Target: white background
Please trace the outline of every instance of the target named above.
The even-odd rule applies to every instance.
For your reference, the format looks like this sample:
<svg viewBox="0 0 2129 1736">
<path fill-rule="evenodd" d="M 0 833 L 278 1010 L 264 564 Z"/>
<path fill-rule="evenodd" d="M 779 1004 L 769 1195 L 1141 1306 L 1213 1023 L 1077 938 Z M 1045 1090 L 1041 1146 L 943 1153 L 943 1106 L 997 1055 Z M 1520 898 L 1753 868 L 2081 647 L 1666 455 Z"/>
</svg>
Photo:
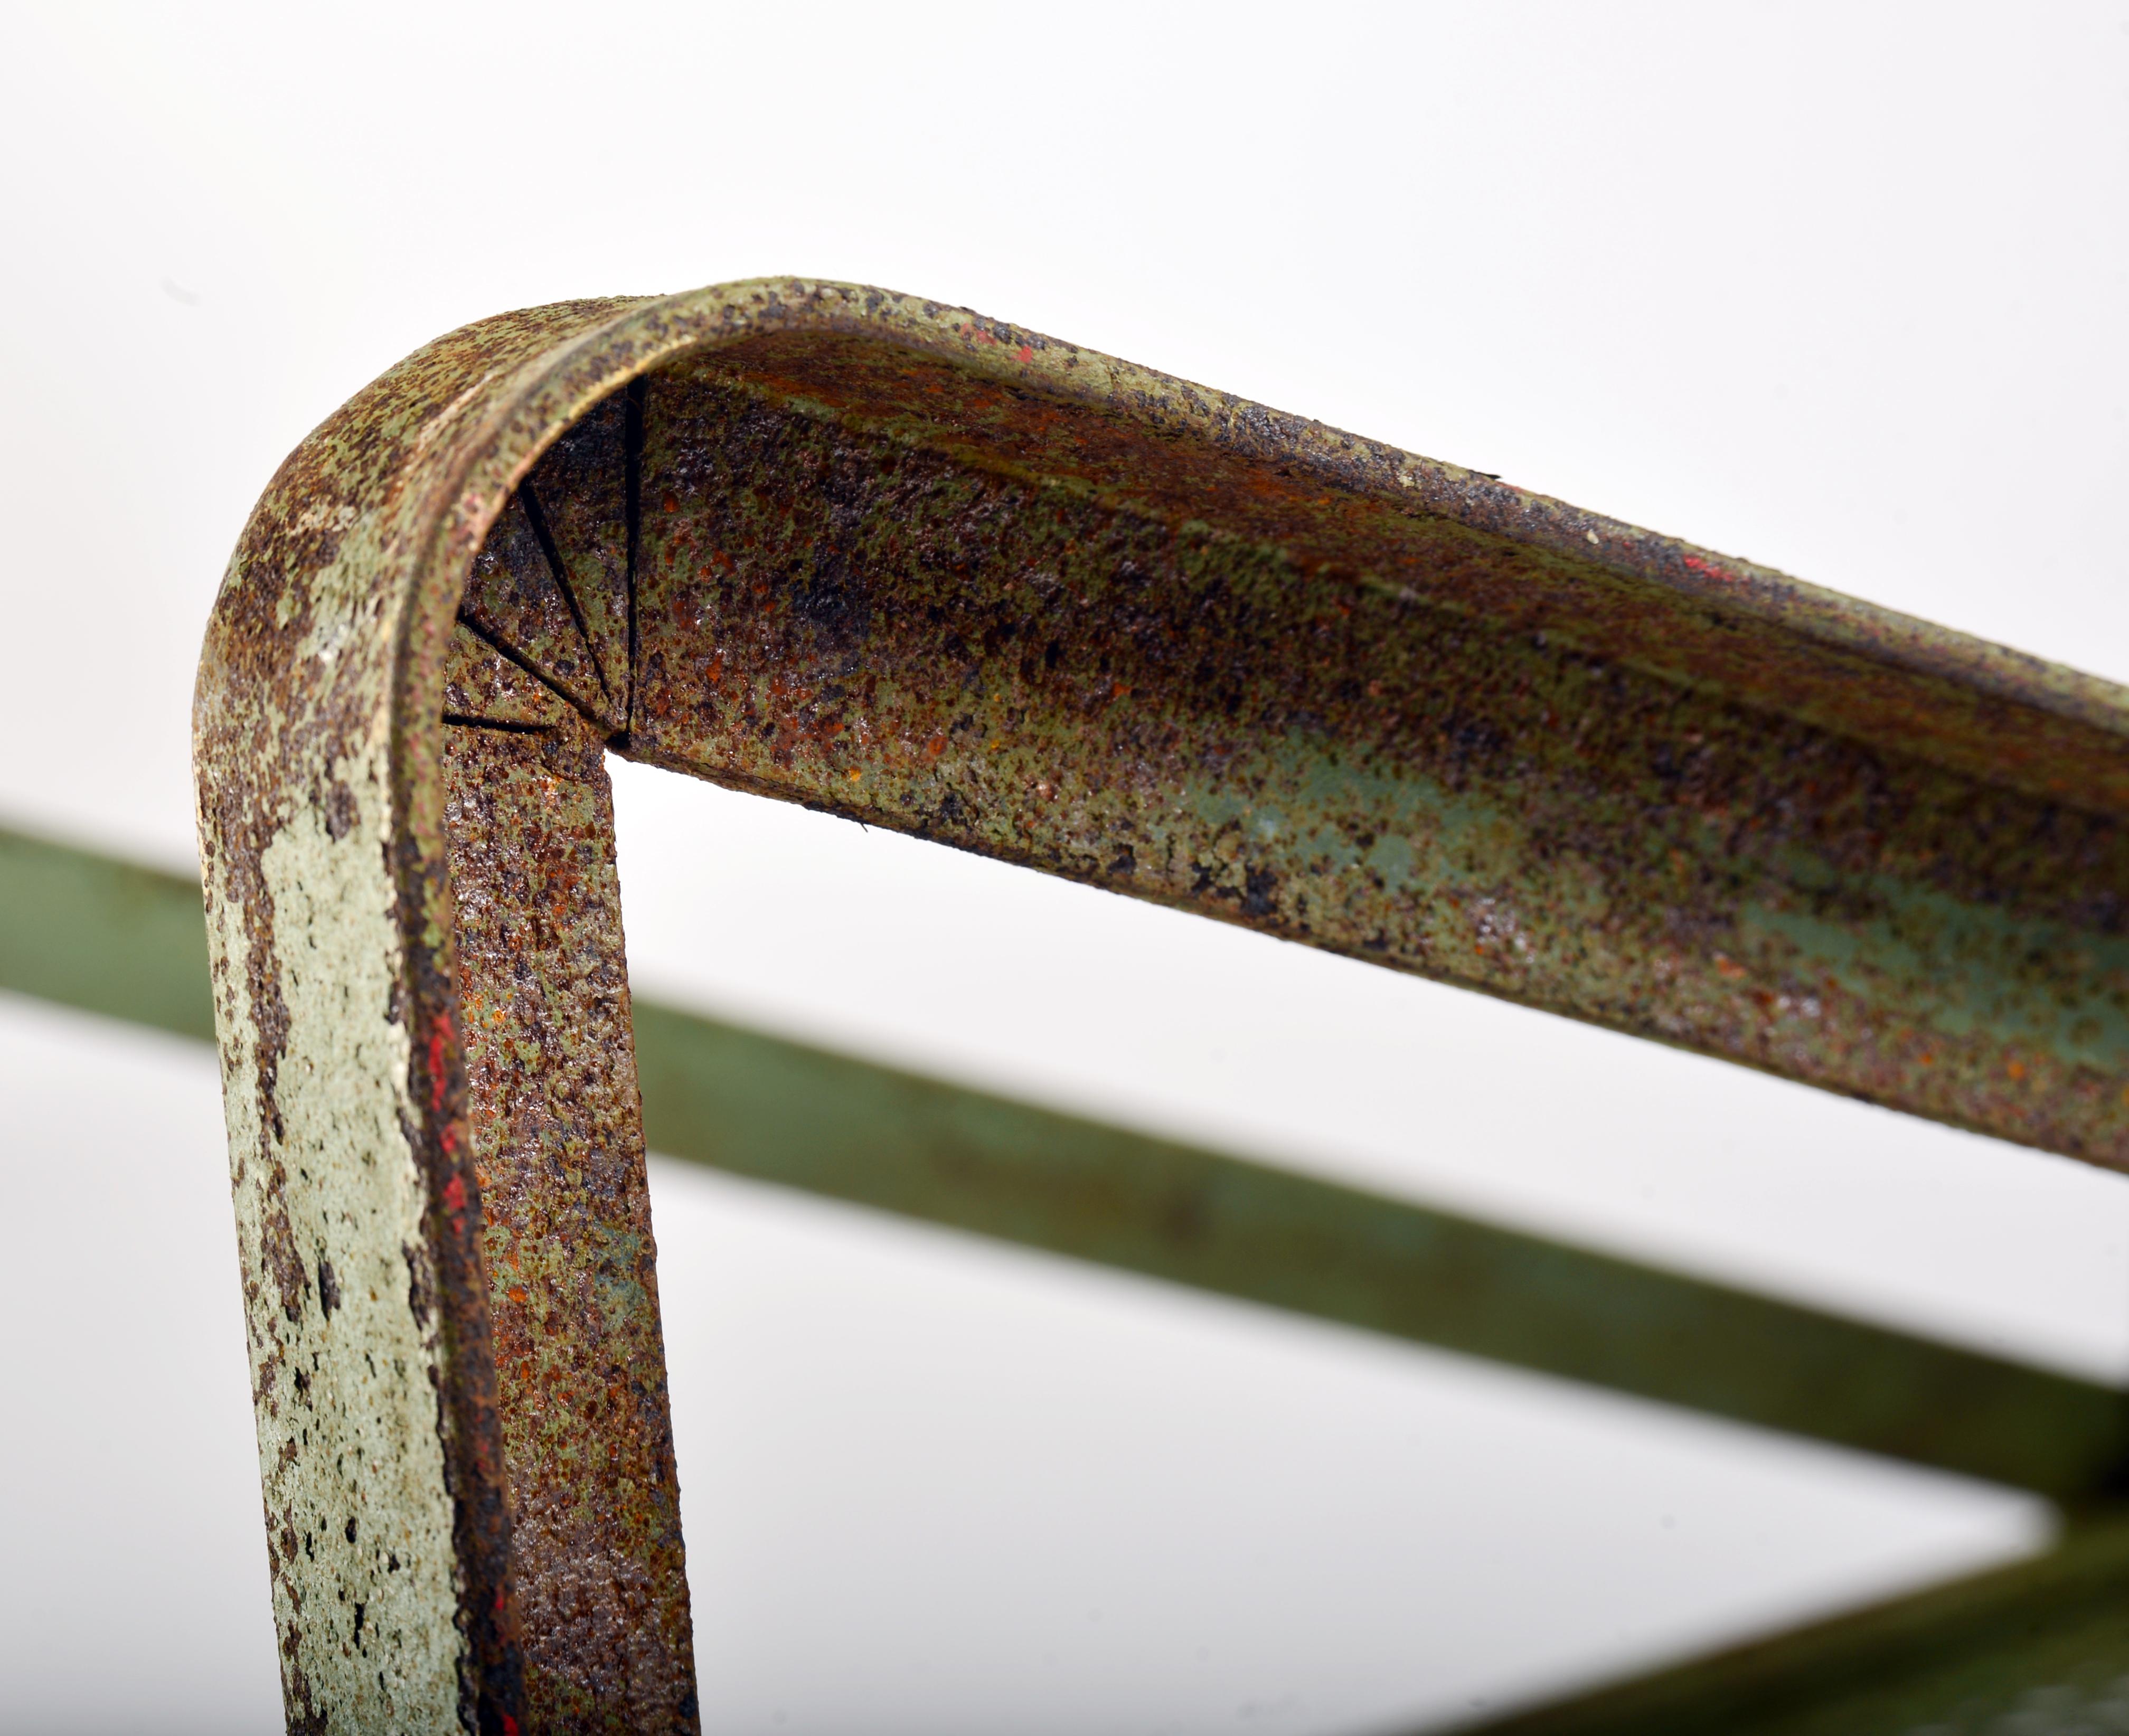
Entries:
<svg viewBox="0 0 2129 1736">
<path fill-rule="evenodd" d="M 2129 587 L 2118 526 L 2129 445 L 2129 6 L 755 7 L 98 7 L 13 3 L 0 20 L 0 818 L 181 866 L 191 862 L 187 710 L 197 640 L 227 548 L 279 457 L 338 401 L 427 337 L 502 307 L 788 271 L 861 279 L 962 302 L 2112 676 L 2129 679 Z M 1388 1732 L 1453 1719 L 2036 1545 L 2048 1516 L 2022 1500 L 660 1164 L 653 1174 L 707 1724 L 731 1732 Z M 620 768 L 622 865 L 638 987 L 852 1049 L 2075 1369 L 2129 1382 L 2129 1196 L 2118 1179 L 905 840 Z M 212 1066 L 183 1046 L 15 1001 L 0 1006 L 0 1731 L 272 1729 L 279 1713 Z"/>
</svg>

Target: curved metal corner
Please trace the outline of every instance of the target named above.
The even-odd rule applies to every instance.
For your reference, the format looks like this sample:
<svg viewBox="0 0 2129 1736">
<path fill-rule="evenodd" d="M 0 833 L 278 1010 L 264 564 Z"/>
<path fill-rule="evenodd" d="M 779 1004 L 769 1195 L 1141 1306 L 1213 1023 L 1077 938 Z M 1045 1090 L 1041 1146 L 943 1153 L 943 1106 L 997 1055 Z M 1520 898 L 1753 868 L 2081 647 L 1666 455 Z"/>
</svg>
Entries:
<svg viewBox="0 0 2129 1736">
<path fill-rule="evenodd" d="M 602 751 L 786 797 L 2100 1163 L 2129 1166 L 2129 759 L 2121 691 L 1630 526 L 956 309 L 854 286 L 767 279 L 663 298 L 578 302 L 490 319 L 432 344 L 356 396 L 291 455 L 246 526 L 212 615 L 195 704 L 201 833 L 275 1601 L 292 1729 L 647 1719 L 601 1685 L 626 1653 L 675 1729 L 696 1719 L 661 1372 L 620 1376 L 624 1342 L 655 1361 L 656 1317 Z M 581 1653 L 547 1646 L 567 1585 L 607 1585 Z M 626 1326 L 553 1311 L 574 1283 Z M 658 1629 L 653 1663 L 612 1629 Z"/>
</svg>

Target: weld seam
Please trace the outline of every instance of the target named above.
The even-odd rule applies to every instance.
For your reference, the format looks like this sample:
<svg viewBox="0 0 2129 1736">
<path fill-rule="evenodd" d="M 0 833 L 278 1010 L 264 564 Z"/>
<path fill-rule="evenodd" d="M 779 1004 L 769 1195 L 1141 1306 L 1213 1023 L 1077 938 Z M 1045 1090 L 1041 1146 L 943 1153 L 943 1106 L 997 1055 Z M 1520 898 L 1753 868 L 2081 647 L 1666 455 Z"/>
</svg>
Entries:
<svg viewBox="0 0 2129 1736">
<path fill-rule="evenodd" d="M 462 611 L 458 617 L 458 623 L 499 655 L 520 669 L 579 713 L 603 725 L 603 721 L 576 701 L 529 660 L 526 655 L 505 641 L 472 615 Z"/>
<path fill-rule="evenodd" d="M 641 522 L 641 497 L 647 380 L 640 377 L 629 382 L 624 391 L 624 471 L 628 692 L 623 720 L 623 736 L 632 735 L 636 694 L 641 684 L 638 611 L 638 574 Z"/>
<path fill-rule="evenodd" d="M 443 714 L 443 722 L 449 726 L 482 729 L 512 734 L 544 735 L 555 733 L 555 726 L 512 720 L 494 719 L 447 711 Z"/>
<path fill-rule="evenodd" d="M 612 709 L 614 697 L 607 686 L 583 611 L 569 579 L 566 567 L 552 538 L 529 480 L 517 491 L 525 514 L 563 598 L 599 691 Z"/>
</svg>

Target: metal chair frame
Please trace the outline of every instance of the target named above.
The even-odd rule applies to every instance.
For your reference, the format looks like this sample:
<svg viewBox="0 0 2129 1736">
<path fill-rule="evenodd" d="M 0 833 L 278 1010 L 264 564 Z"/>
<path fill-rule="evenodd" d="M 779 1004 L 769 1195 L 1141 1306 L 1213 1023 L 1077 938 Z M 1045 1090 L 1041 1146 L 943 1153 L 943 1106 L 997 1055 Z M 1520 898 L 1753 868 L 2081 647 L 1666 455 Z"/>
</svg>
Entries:
<svg viewBox="0 0 2129 1736">
<path fill-rule="evenodd" d="M 645 1142 L 988 1233 L 2044 1492 L 2072 1516 L 2047 1559 L 1499 1725 L 1519 1731 L 1979 1729 L 2010 1708 L 2087 1718 L 2128 1663 L 2129 1530 L 2108 1507 L 2129 1445 L 2129 1405 L 2112 1391 L 1329 1186 L 773 1044 L 629 1000 L 605 754 L 842 813 L 2115 1168 L 2129 1160 L 2129 696 L 2112 686 L 1436 463 L 959 310 L 856 286 L 768 279 L 667 297 L 570 303 L 489 319 L 430 345 L 336 411 L 283 464 L 246 527 L 212 615 L 195 704 L 202 863 L 283 1686 L 291 1729 L 694 1729 L 698 1720 L 643 1161 Z"/>
</svg>

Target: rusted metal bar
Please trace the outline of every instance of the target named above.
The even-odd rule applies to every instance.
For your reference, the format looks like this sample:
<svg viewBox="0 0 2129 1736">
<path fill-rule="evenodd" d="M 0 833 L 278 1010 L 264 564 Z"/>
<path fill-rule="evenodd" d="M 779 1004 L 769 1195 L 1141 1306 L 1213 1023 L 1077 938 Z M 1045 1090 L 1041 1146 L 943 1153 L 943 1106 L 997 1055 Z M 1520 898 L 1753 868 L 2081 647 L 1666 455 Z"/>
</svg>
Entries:
<svg viewBox="0 0 2129 1736">
<path fill-rule="evenodd" d="M 2108 1482 L 2122 1439 L 2123 1396 L 1482 1225 L 966 1091 L 638 1001 L 633 1012 L 645 1120 L 658 1149 L 732 1172 L 1400 1336 L 2003 1480 L 2074 1501 Z M 1903 1728 L 1873 1698 L 1969 1689 L 1977 1670 L 2002 1691 L 1978 1701 L 1992 1717 L 2053 1674 L 2054 1701 L 2089 1708 L 2129 1666 L 2115 1574 L 2129 1550 L 2122 1520 L 2092 1520 L 2074 1529 L 2060 1554 L 1526 1715 L 1507 1727 L 1519 1733 L 1734 1729 L 1745 1702 L 1779 1716 L 1769 1729 Z M 195 882 L 25 835 L 0 830 L 0 987 L 193 1038 L 212 1037 L 204 934 Z M 2069 1653 L 2050 1671 L 2026 1640 Z"/>
<path fill-rule="evenodd" d="M 603 735 L 616 750 L 1569 1013 L 2105 1164 L 2129 1163 L 2122 697 L 2115 689 L 1493 483 L 936 304 L 845 286 L 763 282 L 660 300 L 571 304 L 484 322 L 433 345 L 358 396 L 292 456 L 246 527 L 211 625 L 196 707 L 202 847 L 269 1520 L 283 1538 L 275 1585 L 292 1720 L 324 1728 L 445 1718 L 499 1729 L 563 1716 L 525 1669 L 518 1609 L 548 1606 L 532 1554 L 512 1551 L 528 1489 L 581 1488 L 587 1466 L 501 1420 L 479 1184 L 489 1120 L 469 1124 L 464 1020 L 445 730 Z M 560 1053 L 611 1034 L 607 957 L 577 959 L 529 1001 Z M 559 1638 L 537 1666 L 553 1693 L 593 1693 L 608 1654 Z M 641 1536 L 656 1531 L 660 1492 L 614 1490 Z M 623 1336 L 655 1339 L 650 1287 Z M 624 1112 L 599 1163 L 631 1163 Z"/>
<path fill-rule="evenodd" d="M 638 1000 L 632 1003 L 635 1058 L 653 1149 L 728 1172 L 1319 1318 L 2081 1502 L 2112 1486 L 2129 1453 L 2129 1394 L 1431 1209 L 995 1096 Z M 112 1013 L 196 1036 L 211 1014 L 197 889 L 190 882 L 0 831 L 0 987 L 49 996 L 80 954 L 89 982 L 103 954 L 103 905 L 69 882 L 84 862 L 155 929 L 185 942 L 151 954 Z M 635 1143 L 613 1079 L 583 1082 L 583 1064 L 625 1058 L 613 1046 L 551 1057 L 530 1013 L 493 1006 L 460 964 L 477 1111 L 512 1119 L 522 1134 L 481 1143 L 583 1165 L 588 1128 L 622 1126 L 606 1143 L 627 1151 Z M 507 993 L 523 996 L 568 975 L 557 962 L 519 972 L 507 930 L 523 921 L 526 948 L 554 955 L 554 875 L 536 847 L 520 863 L 479 861 L 462 835 L 540 840 L 553 833 L 544 801 L 515 829 L 493 814 L 453 835 L 461 931 Z M 590 818 L 603 801 L 587 761 L 553 740 L 499 732 L 447 741 L 446 754 L 495 755 L 483 776 L 453 781 L 490 804 L 522 789 L 530 767 Z M 512 1270 L 497 1309 L 522 1320 L 525 1253 L 507 1216 L 526 1190 L 522 1173 L 500 1206 L 493 1159 L 483 1183 L 492 1248 Z M 579 868 L 596 896 L 563 912 L 611 914 L 608 864 L 597 855 Z M 498 1350 L 507 1431 L 524 1358 Z M 606 1439 L 593 1420 L 576 1429 L 578 1451 L 603 1452 L 634 1437 Z M 594 1390 L 574 1368 L 545 1379 L 538 1386 Z M 659 1360 L 648 1344 L 627 1347 L 631 1375 Z M 643 1234 L 632 1182 L 620 1234 Z M 545 1293 L 568 1287 L 573 1268 L 550 1267 Z M 550 1262 L 582 1251 L 556 1236 L 542 1254 Z M 600 990 L 618 1014 L 627 986 L 609 980 Z M 22 943 L 40 948 L 35 971 L 15 968 Z M 602 1223 L 597 1198 L 576 1208 L 588 1229 Z M 614 1276 L 635 1282 L 633 1249 Z"/>
<path fill-rule="evenodd" d="M 2125 723 L 2118 690 L 1472 476 L 954 312 L 831 303 L 810 320 L 682 356 L 645 381 L 638 676 L 626 753 L 1744 1062 L 1831 1088 L 2106 1164 L 2129 1157 Z"/>
<path fill-rule="evenodd" d="M 1700 1659 L 1646 1677 L 1469 1729 L 1488 1736 L 2095 1736 L 2129 1728 L 2129 1516 L 2118 1510 L 2090 1515 L 2070 1528 L 2055 1549 L 2031 1561 Z"/>
<path fill-rule="evenodd" d="M 528 1723 L 549 1729 L 654 1729 L 693 1719 L 695 1694 L 685 1573 L 613 849 L 611 797 L 600 739 L 582 725 L 535 732 L 457 726 L 446 732 L 447 824 L 456 912 L 458 987 L 490 1305 Z"/>
</svg>

